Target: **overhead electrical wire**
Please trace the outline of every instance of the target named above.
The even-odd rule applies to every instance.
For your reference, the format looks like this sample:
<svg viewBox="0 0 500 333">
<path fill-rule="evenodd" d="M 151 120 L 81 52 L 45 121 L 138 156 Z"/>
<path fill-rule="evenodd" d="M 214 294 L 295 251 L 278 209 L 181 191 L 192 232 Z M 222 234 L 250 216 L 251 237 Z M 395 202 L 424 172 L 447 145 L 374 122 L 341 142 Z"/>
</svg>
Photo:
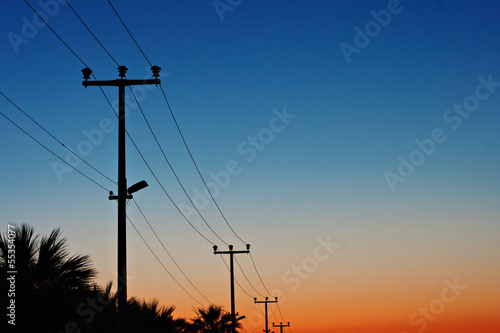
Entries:
<svg viewBox="0 0 500 333">
<path fill-rule="evenodd" d="M 225 216 L 222 211 L 219 205 L 215 199 L 212 193 L 208 187 L 204 178 L 201 173 L 197 164 L 185 139 L 179 126 L 169 102 L 161 84 L 159 84 L 163 96 L 167 105 L 174 122 L 188 153 L 203 183 L 211 198 L 225 222 L 233 233 L 243 244 L 247 244 L 234 230 Z M 110 0 L 108 2 L 125 29 L 146 60 L 151 67 L 152 65 L 148 58 L 120 16 L 113 5 Z"/>
<path fill-rule="evenodd" d="M 260 281 L 264 287 L 267 293 L 271 296 L 272 296 L 271 294 L 264 283 L 260 274 L 258 270 L 252 255 L 250 252 L 250 257 L 256 272 L 260 280 Z"/>
<path fill-rule="evenodd" d="M 132 143 L 147 166 L 164 191 L 175 206 L 190 225 L 204 238 L 213 245 L 215 245 L 196 229 L 173 201 L 159 181 L 128 132 L 127 134 Z M 79 173 L 99 186 L 109 192 L 109 190 L 78 170 L 42 144 L 28 133 L 21 128 L 10 119 L 2 113 L 0 112 L 2 116 L 3 116 L 30 137 L 43 147 Z M 137 229 L 128 216 L 127 217 L 128 219 L 145 244 L 165 270 L 184 291 L 198 303 L 203 306 L 204 305 L 195 298 L 173 277 L 156 255 L 149 245 L 142 236 Z M 29 3 L 25 0 L 26 4 L 35 12 L 58 38 L 84 66 L 88 67 L 87 65 L 51 27 L 43 19 Z M 100 85 L 100 89 L 116 117 L 118 116 L 107 96 Z M 187 277 L 181 269 L 181 271 L 184 275 L 201 295 L 210 303 L 211 303 L 192 283 Z M 72 7 L 73 11 L 90 32 L 92 31 L 88 28 Z M 111 58 L 116 62 L 113 58 L 100 42 L 99 43 L 106 51 Z M 97 80 L 95 76 L 92 74 L 95 80 Z M 92 34 L 97 41 L 99 40 Z M 174 260 L 175 264 L 180 268 Z M 46 131 L 49 135 L 51 134 L 47 131 Z M 6 96 L 2 92 L 2 95 Z M 30 119 L 34 120 L 30 116 Z"/>
<path fill-rule="evenodd" d="M 107 179 L 114 184 L 116 185 L 118 184 L 109 177 L 104 174 L 88 162 L 58 139 L 51 133 L 29 115 L 15 103 L 10 99 L 2 92 L 0 90 L 0 94 L 16 108 L 21 112 L 33 122 L 40 128 L 44 131 L 51 137 L 79 159 L 94 170 L 95 171 Z"/>
<path fill-rule="evenodd" d="M 208 187 L 205 180 L 200 171 L 198 166 L 184 137 L 176 119 L 172 109 L 161 84 L 160 83 L 160 88 L 173 120 L 179 133 L 187 151 L 196 169 L 198 174 L 211 198 L 225 222 L 232 232 L 243 244 L 247 244 L 234 230 L 223 213 L 220 207 L 212 193 Z"/>
<path fill-rule="evenodd" d="M 186 141 L 174 114 L 161 83 L 160 85 L 161 91 L 175 125 L 177 129 L 185 147 L 196 169 L 198 174 L 216 207 L 224 220 L 230 229 L 237 238 L 244 244 L 246 243 L 234 230 L 220 208 L 212 193 L 209 189 L 203 176 L 196 162 Z M 110 0 L 108 2 L 127 32 L 146 60 L 151 67 L 152 65 L 148 58 L 118 13 L 115 8 L 112 4 Z M 271 295 L 267 287 L 264 283 L 261 275 L 258 270 L 252 255 L 250 252 L 250 256 L 252 263 L 261 283 L 268 294 Z"/>
<path fill-rule="evenodd" d="M 115 63 L 117 66 L 121 66 L 119 64 L 108 51 L 94 34 L 82 19 L 67 0 L 65 0 L 66 3 L 73 12 L 77 17 L 80 21 L 99 44 L 109 56 Z"/>
<path fill-rule="evenodd" d="M 140 233 L 133 223 L 129 217 L 128 215 L 127 217 L 128 221 L 129 221 L 140 237 L 144 243 L 148 248 L 153 255 L 161 265 L 164 269 L 177 284 L 180 288 L 194 300 L 203 307 L 204 305 L 185 289 L 178 281 L 168 270 L 155 253 Z"/>
<path fill-rule="evenodd" d="M 277 322 L 279 322 L 278 318 L 277 318 L 273 309 L 273 308 L 272 304 L 270 307 L 272 314 L 276 321 Z M 276 304 L 278 303 L 273 303 Z"/>
<path fill-rule="evenodd" d="M 253 299 L 255 297 L 251 295 L 240 285 L 240 284 L 235 277 L 234 280 L 241 290 L 248 296 Z M 230 268 L 227 264 L 224 258 L 222 257 L 224 256 L 220 256 L 225 265 L 229 272 L 230 272 Z"/>
<path fill-rule="evenodd" d="M 233 233 L 242 243 L 246 244 L 246 242 L 236 233 L 223 213 L 220 207 L 209 189 L 203 176 L 189 148 L 168 100 L 161 84 L 160 85 L 161 91 L 177 129 L 200 178 L 211 197 L 211 198 L 225 222 Z M 187 222 L 207 241 L 213 245 L 216 245 L 198 231 L 177 206 L 161 184 L 159 180 L 154 173 L 128 132 L 127 133 L 129 138 L 154 177 L 160 185 L 163 190 Z M 89 67 L 64 41 L 47 23 L 29 3 L 27 0 L 23 0 L 31 9 L 47 26 L 54 34 L 85 67 Z M 108 0 L 108 2 L 124 27 L 150 66 L 152 65 L 148 58 L 131 33 L 110 1 Z M 71 5 L 70 8 L 83 24 L 114 62 L 118 65 L 118 63 L 111 55 L 84 22 Z M 19 127 L 2 113 L 3 116 L 37 142 L 64 162 L 69 165 L 68 163 L 44 146 L 30 135 Z M 250 254 L 252 262 L 262 284 L 268 293 L 270 294 L 262 279 L 251 254 Z M 100 89 L 108 103 L 117 117 L 118 116 L 103 89 L 99 86 Z M 78 172 L 104 189 L 109 192 L 106 188 L 96 182 L 72 166 L 70 166 Z M 216 235 L 219 239 L 227 245 L 217 234 Z M 93 78 L 97 80 L 94 74 L 92 74 Z M 194 203 L 193 206 L 197 209 Z M 204 220 L 205 223 L 209 224 Z M 212 228 L 209 226 L 212 231 Z"/>
<path fill-rule="evenodd" d="M 266 297 L 260 293 L 253 285 L 249 280 L 247 276 L 243 270 L 239 262 L 235 256 L 234 260 L 235 260 L 243 275 L 249 284 L 258 295 L 262 297 Z"/>
<path fill-rule="evenodd" d="M 27 0 L 24 0 L 24 1 L 32 10 L 56 36 L 70 51 L 85 67 L 88 67 L 84 61 L 67 45 L 64 41 L 52 28 L 43 18 L 30 4 Z"/>
<path fill-rule="evenodd" d="M 216 237 L 226 245 L 230 245 L 222 239 L 213 229 L 208 223 L 194 203 L 177 175 L 165 153 L 156 136 L 153 130 L 134 93 L 131 87 L 129 87 L 131 93 L 150 131 L 165 160 L 178 183 L 182 189 L 184 193 L 200 217 L 203 221 Z"/>
<path fill-rule="evenodd" d="M 184 192 L 195 209 L 199 214 L 202 219 L 208 227 L 224 244 L 228 245 L 211 227 L 197 208 L 192 201 L 184 187 L 177 176 L 173 168 L 168 160 L 151 127 L 132 89 L 129 87 L 132 94 L 149 128 L 161 150 L 169 166 Z M 127 130 L 127 135 L 131 141 L 153 176 L 157 181 L 164 192 L 173 204 L 192 228 L 206 240 L 213 245 L 216 245 L 207 239 L 186 217 L 175 203 L 156 176 L 149 164 L 144 157 L 140 150 L 131 137 Z M 86 24 L 81 17 L 71 5 L 70 8 L 80 21 L 108 55 L 118 66 L 119 64 Z M 101 87 L 99 86 L 102 92 L 116 117 L 118 118 L 118 115 Z M 96 81 L 97 80 L 93 73 L 92 75 Z M 114 6 L 113 9 L 118 16 L 118 13 L 114 10 Z M 110 3 L 111 7 L 113 5 Z"/>
<path fill-rule="evenodd" d="M 190 226 L 208 242 L 213 245 L 216 245 L 202 234 L 189 220 L 182 212 L 170 196 L 154 173 L 151 168 L 142 154 L 140 150 L 133 140 L 128 132 L 126 131 L 127 135 L 143 160 L 153 176 L 157 181 L 164 192 L 173 204 Z M 87 65 L 69 46 L 43 19 L 29 3 L 25 0 L 26 4 L 37 14 L 56 36 L 84 66 L 88 67 Z M 119 117 L 101 86 L 99 87 L 107 102 L 110 106 L 113 112 L 117 118 Z M 108 54 L 115 63 L 117 62 L 114 59 L 100 42 L 99 43 Z M 94 80 L 98 80 L 93 73 L 92 73 Z M 93 34 L 92 34 L 97 41 L 98 41 L 97 37 Z M 73 11 L 76 15 L 76 12 L 73 8 Z M 79 17 L 83 24 L 83 20 Z M 91 30 L 85 25 L 89 31 Z"/>
<path fill-rule="evenodd" d="M 245 322 L 247 321 L 242 321 L 244 325 L 245 325 L 248 330 L 250 330 L 250 332 L 254 333 L 253 329 L 251 329 L 247 323 Z"/>
<path fill-rule="evenodd" d="M 106 191 L 109 192 L 109 190 L 105 187 L 79 170 L 75 167 L 70 164 L 65 160 L 54 152 L 44 145 L 39 141 L 22 128 L 2 112 L 0 110 L 0 115 L 1 115 L 15 126 L 25 134 L 41 146 L 60 160 L 64 163 L 66 164 L 83 176 L 89 180 Z"/>
<path fill-rule="evenodd" d="M 204 239 L 208 242 L 213 245 L 215 245 L 216 244 L 211 241 L 196 228 L 186 216 L 168 193 L 152 169 L 139 149 L 135 142 L 127 131 L 126 132 L 126 133 L 131 142 L 134 146 L 142 159 L 153 176 L 163 191 L 177 210 L 189 225 Z"/>
<path fill-rule="evenodd" d="M 118 13 L 115 8 L 110 1 L 111 0 L 108 0 L 108 2 L 111 7 L 129 35 L 131 37 L 135 44 L 138 48 L 150 66 L 152 66 L 151 62 L 149 60 L 131 33 L 123 21 Z"/>
<path fill-rule="evenodd" d="M 279 306 L 279 303 L 276 303 L 276 305 L 278 309 L 280 316 L 283 321 L 283 322 L 287 322 L 284 318 L 282 314 L 281 310 Z M 291 329 L 289 325 L 288 327 L 287 327 L 290 332 L 291 332 Z"/>
<path fill-rule="evenodd" d="M 159 237 L 155 230 L 150 223 L 137 203 L 135 199 L 132 199 L 137 208 L 144 219 L 163 248 L 170 258 L 181 272 L 183 275 L 193 287 L 209 304 L 213 304 L 194 284 L 187 276 L 173 257 L 167 249 L 164 244 Z"/>
</svg>

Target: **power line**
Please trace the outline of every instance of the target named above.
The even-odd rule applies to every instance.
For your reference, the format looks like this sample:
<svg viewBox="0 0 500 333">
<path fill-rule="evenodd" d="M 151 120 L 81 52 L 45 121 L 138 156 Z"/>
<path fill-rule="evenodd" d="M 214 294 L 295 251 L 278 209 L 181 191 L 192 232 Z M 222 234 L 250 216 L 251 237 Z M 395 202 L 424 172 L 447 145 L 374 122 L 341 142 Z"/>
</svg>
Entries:
<svg viewBox="0 0 500 333">
<path fill-rule="evenodd" d="M 272 306 L 270 308 L 273 315 L 273 316 L 277 322 L 279 321 L 275 314 L 275 313 Z"/>
<path fill-rule="evenodd" d="M 142 159 L 151 173 L 162 189 L 174 206 L 183 217 L 190 226 L 203 238 L 208 242 L 213 245 L 215 245 L 216 244 L 211 241 L 198 230 L 189 220 L 174 201 L 173 200 L 172 198 L 168 193 L 152 169 L 139 149 L 135 142 L 127 131 L 126 132 L 126 133 L 131 142 L 134 146 Z"/>
<path fill-rule="evenodd" d="M 253 333 L 255 332 L 250 328 L 246 322 L 247 321 L 242 321 L 244 325 L 245 325 L 247 329 Z M 246 333 L 246 331 L 242 326 L 242 328 Z"/>
<path fill-rule="evenodd" d="M 94 38 L 108 55 L 115 63 L 118 67 L 119 65 L 119 64 L 112 56 L 99 40 L 85 23 L 82 19 L 67 0 L 65 0 L 66 2 L 66 3 L 73 12 L 77 17 L 80 21 Z"/>
<path fill-rule="evenodd" d="M 235 282 L 243 292 L 251 298 L 253 299 L 254 297 L 248 293 L 245 289 L 243 289 L 239 282 L 238 282 L 236 278 L 234 280 Z M 228 270 L 229 271 L 230 271 L 230 267 L 227 264 L 224 258 L 221 255 L 222 261 L 223 261 L 225 265 Z"/>
<path fill-rule="evenodd" d="M 74 167 L 72 166 L 59 156 L 36 139 L 18 125 L 8 117 L 4 113 L 0 111 L 0 114 L 24 133 L 52 154 L 71 167 L 83 176 L 108 192 L 109 190 L 92 179 Z M 160 263 L 165 270 L 180 287 L 190 296 L 198 303 L 203 306 L 204 305 L 195 298 L 178 282 L 163 264 L 156 255 L 149 245 L 142 236 L 128 216 L 127 217 L 128 219 L 145 244 L 151 252 Z M 134 202 L 141 213 L 145 219 L 159 241 L 172 260 L 186 278 L 201 295 L 210 303 L 211 303 L 199 290 L 191 281 L 185 274 L 158 237 L 156 233 L 147 219 L 140 208 L 134 200 Z M 5 96 L 1 91 L 1 94 Z"/>
<path fill-rule="evenodd" d="M 149 60 L 137 42 L 125 24 L 118 13 L 115 9 L 110 0 L 108 0 L 108 2 L 118 18 L 136 45 L 137 46 L 144 57 L 149 64 L 151 66 L 152 66 L 151 62 Z"/>
<path fill-rule="evenodd" d="M 163 156 L 165 160 L 177 181 L 186 196 L 200 217 L 207 226 L 218 239 L 222 241 L 226 245 L 230 245 L 224 241 L 213 229 L 208 223 L 194 203 L 188 194 L 186 190 L 173 168 L 171 164 L 159 142 L 154 132 L 135 95 L 130 87 L 129 88 L 131 93 L 134 99 L 137 104 L 142 115 L 153 137 Z"/>
<path fill-rule="evenodd" d="M 44 131 L 51 137 L 79 159 L 94 170 L 114 184 L 117 185 L 117 183 L 97 169 L 70 148 L 68 147 L 62 142 L 58 139 L 40 124 L 29 115 L 15 103 L 4 94 L 4 93 L 0 91 L 0 94 L 16 108 L 21 112 L 33 122 L 40 128 Z"/>
<path fill-rule="evenodd" d="M 243 244 L 247 244 L 234 230 L 225 216 L 210 190 L 207 185 L 205 180 L 200 171 L 197 164 L 181 131 L 165 93 L 160 82 L 160 87 L 165 100 L 171 115 L 183 142 L 194 165 L 201 179 L 211 198 L 225 222 L 233 233 Z M 146 55 L 135 39 L 130 31 L 112 4 L 110 0 L 108 2 L 113 10 L 125 29 L 136 45 L 146 60 L 151 67 L 151 63 Z M 223 241 L 226 245 L 228 244 Z"/>
<path fill-rule="evenodd" d="M 106 191 L 109 192 L 109 190 L 105 187 L 82 172 L 70 164 L 65 160 L 51 150 L 36 139 L 12 120 L 3 113 L 0 110 L 0 115 L 1 115 L 15 126 L 24 133 L 37 143 L 56 157 L 64 163 L 66 164 L 83 176 L 92 182 Z"/>
<path fill-rule="evenodd" d="M 260 281 L 264 287 L 267 293 L 271 296 L 272 296 L 271 294 L 265 285 L 258 270 L 257 269 L 255 262 L 251 253 L 250 252 L 250 257 L 256 272 L 260 280 Z"/>
<path fill-rule="evenodd" d="M 263 295 L 258 291 L 256 289 L 249 280 L 247 276 L 243 270 L 240 264 L 239 265 L 239 261 L 235 258 L 235 260 L 243 275 L 249 284 L 259 296 L 264 297 L 266 297 Z"/>
<path fill-rule="evenodd" d="M 64 41 L 52 28 L 42 17 L 29 3 L 27 0 L 24 0 L 24 1 L 32 10 L 44 23 L 56 36 L 68 49 L 85 67 L 89 67 L 86 64 Z"/>
<path fill-rule="evenodd" d="M 129 138 L 148 168 L 163 190 L 167 196 L 181 214 L 192 227 L 204 238 L 213 245 L 215 244 L 208 240 L 205 236 L 201 234 L 180 210 L 163 186 L 152 170 L 142 154 L 128 132 L 126 132 Z M 92 32 L 88 26 L 87 26 L 83 20 L 77 13 L 70 4 L 70 7 L 74 13 L 79 19 L 83 25 L 84 25 L 94 38 L 116 64 L 119 65 L 118 63 L 111 55 L 99 40 Z M 99 86 L 101 91 L 116 117 L 119 118 L 117 114 L 107 96 L 101 86 Z M 81 59 L 57 34 L 53 29 L 51 29 L 55 35 L 59 38 L 61 42 L 68 47 L 73 54 L 84 64 L 88 67 Z M 221 241 L 227 245 L 227 243 L 222 240 L 208 224 L 202 216 L 203 215 L 199 214 L 210 229 Z M 145 117 L 141 107 L 131 89 L 132 94 L 136 100 L 136 102 L 144 116 Z M 97 81 L 97 79 L 93 73 L 91 73 L 92 77 Z M 114 8 L 110 2 L 110 4 L 114 11 Z M 181 186 L 186 193 L 184 188 L 181 183 Z M 196 210 L 199 210 L 193 204 Z M 115 13 L 119 16 L 116 10 Z M 174 175 L 177 177 L 174 171 Z M 148 125 L 149 127 L 149 122 Z M 156 140 L 156 135 L 155 138 Z M 191 199 L 190 200 L 192 203 Z"/>
<path fill-rule="evenodd" d="M 261 304 L 259 303 L 257 303 L 257 305 L 259 309 L 261 312 L 261 313 L 265 319 L 265 314 L 263 309 L 262 308 Z"/>
<path fill-rule="evenodd" d="M 172 109 L 161 84 L 160 83 L 160 88 L 169 110 L 173 120 L 179 133 L 189 155 L 197 171 L 197 172 L 201 179 L 211 198 L 225 222 L 236 237 L 244 244 L 247 243 L 240 237 L 238 235 L 231 226 L 223 213 L 221 209 L 207 185 L 205 180 L 200 171 L 198 166 L 184 137 L 181 130 L 175 117 Z"/>
<path fill-rule="evenodd" d="M 108 192 L 110 192 L 109 190 L 92 179 L 71 165 L 49 149 L 16 124 L 10 119 L 2 113 L 0 113 L 3 116 L 36 142 L 79 173 Z M 128 216 L 127 218 L 148 248 L 165 270 L 180 287 L 192 298 L 199 304 L 202 306 L 204 305 L 191 295 L 173 276 L 166 268 L 156 255 L 137 229 Z M 55 31 L 38 13 L 26 0 L 24 1 L 32 10 L 49 28 L 54 34 L 79 61 L 86 67 L 88 66 Z M 88 27 L 76 12 L 71 5 L 69 6 L 82 23 L 111 58 L 118 66 L 116 61 Z M 216 245 L 210 241 L 198 231 L 184 215 L 170 197 L 161 184 L 160 185 L 163 189 L 174 205 L 184 217 L 189 224 L 204 238 L 213 245 Z M 157 181 L 159 181 L 135 143 L 132 139 L 128 132 L 127 133 L 129 138 L 150 170 Z M 108 103 L 117 117 L 118 117 L 107 96 L 99 85 L 100 89 Z M 93 78 L 97 80 L 94 74 L 92 74 Z M 50 135 L 55 139 L 49 132 L 45 131 Z M 205 299 L 207 297 L 200 293 Z M 85 160 L 84 162 L 90 166 Z M 195 286 L 195 290 L 199 291 Z M 59 143 L 61 141 L 56 139 Z M 210 304 L 211 302 L 206 299 Z M 30 119 L 34 120 L 30 116 Z M 180 270 L 180 268 L 180 267 L 176 264 Z"/>
<path fill-rule="evenodd" d="M 245 244 L 241 237 L 236 233 L 223 213 L 220 207 L 208 187 L 190 150 L 174 115 L 162 86 L 160 83 L 160 87 L 165 100 L 175 124 L 183 142 L 197 171 L 197 172 L 210 195 L 219 212 L 230 229 L 233 233 L 241 242 Z M 209 240 L 194 227 L 194 226 L 187 218 L 173 201 L 159 181 L 142 154 L 131 138 L 128 132 L 127 133 L 129 138 L 153 175 L 160 185 L 165 193 L 169 198 L 177 209 L 188 223 L 206 240 L 213 245 L 216 245 Z M 31 9 L 45 24 L 72 54 L 86 67 L 89 67 L 87 65 L 52 28 L 38 13 L 29 3 L 27 0 L 24 1 Z M 108 2 L 124 27 L 148 63 L 151 65 L 151 63 L 131 33 L 110 1 L 108 0 Z M 69 6 L 82 23 L 115 63 L 118 64 L 116 61 L 88 27 L 76 12 L 71 5 Z M 268 293 L 270 294 L 261 277 L 258 271 L 252 256 L 250 255 L 255 269 L 261 282 Z M 107 96 L 101 87 L 99 87 L 105 98 L 115 114 L 118 117 Z M 105 188 L 88 177 L 72 166 L 69 166 L 101 187 Z M 40 143 L 32 137 L 37 142 L 56 156 L 62 160 L 61 158 Z M 92 74 L 93 78 L 97 80 L 94 74 Z M 20 128 L 24 132 L 31 137 L 29 134 Z M 69 165 L 66 161 L 62 161 Z M 17 126 L 14 122 L 13 124 Z"/>
<path fill-rule="evenodd" d="M 174 114 L 164 90 L 160 83 L 160 88 L 163 96 L 171 115 L 174 122 L 186 149 L 195 167 L 198 174 L 216 207 L 227 225 L 236 237 L 245 245 L 247 243 L 236 233 L 223 213 L 219 205 L 215 199 L 212 193 L 208 187 L 204 178 L 201 173 L 197 164 L 186 141 Z M 134 42 L 146 60 L 151 67 L 151 63 L 141 48 L 112 4 L 109 0 L 108 2 L 124 27 L 127 32 Z M 251 252 L 250 255 L 253 265 L 258 276 L 260 281 L 269 295 L 271 295 L 268 289 L 264 283 L 260 274 L 256 266 L 253 258 Z M 194 204 L 193 205 L 197 211 L 201 218 L 202 216 Z M 189 200 L 191 201 L 190 197 L 188 196 Z M 182 185 L 180 186 L 184 189 Z"/>
<path fill-rule="evenodd" d="M 39 142 L 2 113 L 2 117 L 3 116 L 26 134 L 29 136 L 43 147 L 74 169 L 82 175 L 93 182 L 97 185 L 104 189 L 108 192 L 110 192 L 108 189 L 101 185 L 72 166 L 56 154 Z M 69 46 L 47 23 L 27 1 L 24 2 L 32 9 L 57 37 L 71 52 L 84 66 L 88 67 L 86 63 L 72 50 Z M 85 24 L 74 10 L 73 11 L 87 28 L 89 31 L 110 56 L 114 61 L 114 59 Z M 135 143 L 127 132 L 129 138 L 138 151 L 140 155 L 149 168 L 149 166 L 138 148 Z M 101 87 L 99 87 L 104 96 L 112 108 L 114 113 L 118 117 L 107 96 Z M 139 234 L 145 243 L 155 256 L 156 256 L 149 246 L 144 240 L 140 234 L 136 228 L 136 230 Z M 199 234 L 209 242 L 214 245 L 215 244 L 206 239 L 201 233 Z M 200 305 L 204 305 L 203 304 L 195 299 Z M 97 80 L 94 74 L 91 75 Z M 181 210 L 174 204 L 179 211 Z M 173 276 L 171 277 L 178 283 Z M 157 180 L 156 175 L 153 174 Z M 195 227 L 188 221 L 192 225 L 193 229 Z M 188 293 L 191 297 L 195 298 Z M 162 263 L 162 266 L 166 269 Z M 153 171 L 150 169 L 151 173 Z M 180 213 L 184 216 L 184 214 Z"/>
<path fill-rule="evenodd" d="M 170 276 L 179 286 L 180 288 L 194 300 L 199 304 L 202 306 L 205 306 L 199 301 L 184 288 L 175 278 L 168 270 L 148 244 L 135 226 L 129 217 L 127 216 L 128 221 L 129 221 L 140 237 L 144 243 L 148 248 L 153 255 L 161 265 L 163 268 Z"/>
<path fill-rule="evenodd" d="M 134 198 L 133 201 L 139 211 L 145 220 L 157 239 L 158 240 L 165 251 L 183 275 L 193 287 L 208 303 L 213 304 L 193 283 L 187 276 L 167 249 L 164 244 L 161 240 L 152 226 L 135 200 Z"/>
<path fill-rule="evenodd" d="M 280 316 L 283 321 L 283 322 L 287 322 L 286 321 L 283 316 L 278 303 L 276 305 L 278 309 Z M 291 328 L 289 327 L 288 328 L 288 329 L 291 333 Z"/>
<path fill-rule="evenodd" d="M 190 226 L 203 238 L 212 245 L 216 245 L 205 236 L 194 226 L 180 209 L 166 190 L 152 169 L 137 145 L 127 130 L 126 129 L 126 134 L 129 139 L 137 151 L 139 155 L 146 165 L 146 166 L 157 182 L 165 194 L 177 210 Z M 101 86 L 99 86 L 100 89 L 107 102 L 115 116 L 118 120 L 119 117 L 117 113 L 109 99 L 105 93 Z M 94 74 L 90 74 L 97 80 Z M 140 106 L 137 100 L 136 98 L 137 105 Z M 135 99 L 135 94 L 134 97 Z"/>
</svg>

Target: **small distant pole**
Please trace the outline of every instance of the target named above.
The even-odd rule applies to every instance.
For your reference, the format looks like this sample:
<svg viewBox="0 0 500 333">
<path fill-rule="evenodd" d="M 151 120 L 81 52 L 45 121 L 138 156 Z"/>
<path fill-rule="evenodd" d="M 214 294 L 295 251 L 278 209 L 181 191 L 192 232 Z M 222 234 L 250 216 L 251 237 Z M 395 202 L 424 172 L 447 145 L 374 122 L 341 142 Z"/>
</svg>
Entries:
<svg viewBox="0 0 500 333">
<path fill-rule="evenodd" d="M 159 76 L 160 66 L 154 66 L 151 68 L 154 79 L 138 80 L 130 80 L 126 79 L 127 66 L 119 66 L 118 68 L 120 79 L 101 81 L 89 81 L 92 70 L 88 67 L 82 70 L 85 81 L 82 81 L 82 85 L 86 88 L 89 86 L 115 86 L 119 87 L 119 112 L 118 116 L 119 120 L 118 141 L 118 195 L 114 195 L 110 191 L 109 200 L 118 200 L 118 277 L 117 290 L 118 306 L 117 310 L 118 314 L 118 333 L 128 333 L 128 327 L 126 323 L 127 317 L 127 292 L 126 237 L 126 200 L 132 198 L 127 189 L 125 149 L 125 86 L 138 85 L 153 84 L 157 85 L 161 83 Z"/>
<path fill-rule="evenodd" d="M 234 283 L 234 273 L 233 258 L 234 254 L 240 254 L 244 253 L 249 254 L 250 244 L 246 244 L 247 250 L 243 251 L 233 251 L 233 245 L 229 245 L 229 251 L 217 251 L 218 247 L 215 245 L 213 246 L 214 254 L 230 254 L 230 278 L 231 298 L 231 311 L 232 329 L 232 333 L 236 333 L 236 317 L 235 306 Z"/>
<path fill-rule="evenodd" d="M 280 327 L 280 333 L 283 333 L 283 327 L 289 327 L 290 325 L 289 321 L 287 324 L 283 324 L 281 321 L 279 325 L 275 325 L 273 322 L 273 327 Z"/>
<path fill-rule="evenodd" d="M 268 328 L 268 315 L 267 304 L 270 303 L 277 303 L 278 299 L 276 296 L 274 301 L 272 301 L 268 300 L 268 297 L 266 297 L 264 301 L 257 301 L 257 298 L 254 298 L 254 303 L 264 303 L 265 305 L 265 327 L 266 327 L 264 331 L 265 333 L 269 333 L 270 331 Z"/>
</svg>

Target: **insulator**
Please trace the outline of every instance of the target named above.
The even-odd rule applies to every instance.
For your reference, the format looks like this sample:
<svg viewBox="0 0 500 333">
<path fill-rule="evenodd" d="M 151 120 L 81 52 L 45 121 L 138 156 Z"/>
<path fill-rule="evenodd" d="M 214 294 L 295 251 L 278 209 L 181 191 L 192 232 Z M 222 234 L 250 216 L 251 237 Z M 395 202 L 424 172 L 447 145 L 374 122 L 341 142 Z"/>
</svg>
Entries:
<svg viewBox="0 0 500 333">
<path fill-rule="evenodd" d="M 92 75 L 92 70 L 89 68 L 87 67 L 82 70 L 83 76 L 83 77 L 85 80 L 89 80 L 90 78 L 91 73 Z"/>
<path fill-rule="evenodd" d="M 126 66 L 120 66 L 118 67 L 119 75 L 121 78 L 125 78 L 126 74 L 126 73 L 128 69 Z"/>
<path fill-rule="evenodd" d="M 160 67 L 155 65 L 156 66 L 152 66 L 151 68 L 152 74 L 153 72 L 153 77 L 158 78 L 160 76 L 159 73 L 161 69 Z"/>
</svg>

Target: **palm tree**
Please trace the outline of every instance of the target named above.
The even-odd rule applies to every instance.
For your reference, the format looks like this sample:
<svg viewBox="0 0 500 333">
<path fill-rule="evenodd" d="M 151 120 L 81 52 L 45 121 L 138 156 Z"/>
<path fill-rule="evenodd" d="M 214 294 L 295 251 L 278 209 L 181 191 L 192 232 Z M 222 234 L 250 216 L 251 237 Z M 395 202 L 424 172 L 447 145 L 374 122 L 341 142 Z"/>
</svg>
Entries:
<svg viewBox="0 0 500 333">
<path fill-rule="evenodd" d="M 33 226 L 23 225 L 17 229 L 14 237 L 15 253 L 15 291 L 16 313 L 16 328 L 22 332 L 34 331 L 41 332 L 47 332 L 63 328 L 71 319 L 78 304 L 84 300 L 96 274 L 95 270 L 91 267 L 90 257 L 86 255 L 77 255 L 69 256 L 66 243 L 66 239 L 61 237 L 61 233 L 59 228 L 52 231 L 49 236 L 35 235 Z M 10 286 L 6 284 L 7 272 L 14 270 L 8 266 L 9 243 L 7 234 L 0 234 L 0 273 L 2 282 L 0 284 L 1 296 L 4 302 L 8 302 L 7 295 Z"/>
<path fill-rule="evenodd" d="M 175 309 L 175 306 L 160 306 L 158 300 L 154 299 L 149 302 L 132 297 L 128 300 L 129 330 L 130 333 L 148 332 L 149 333 L 178 333 L 183 332 L 186 326 L 186 320 L 179 318 L 174 318 L 173 313 Z"/>
<path fill-rule="evenodd" d="M 116 332 L 117 314 L 117 293 L 112 293 L 112 282 L 108 282 L 104 289 L 94 284 L 88 293 L 86 301 L 82 307 L 81 303 L 77 308 L 77 312 L 81 317 L 82 315 L 83 323 L 81 323 L 82 332 L 87 332 L 91 333 L 96 332 L 105 332 L 109 333 Z M 98 306 L 91 306 L 88 301 L 89 299 Z"/>
<path fill-rule="evenodd" d="M 211 305 L 207 308 L 201 308 L 195 309 L 196 316 L 191 323 L 190 328 L 193 333 L 231 333 L 231 313 L 224 311 L 222 306 Z M 236 328 L 240 328 L 241 325 L 236 321 Z"/>
</svg>

